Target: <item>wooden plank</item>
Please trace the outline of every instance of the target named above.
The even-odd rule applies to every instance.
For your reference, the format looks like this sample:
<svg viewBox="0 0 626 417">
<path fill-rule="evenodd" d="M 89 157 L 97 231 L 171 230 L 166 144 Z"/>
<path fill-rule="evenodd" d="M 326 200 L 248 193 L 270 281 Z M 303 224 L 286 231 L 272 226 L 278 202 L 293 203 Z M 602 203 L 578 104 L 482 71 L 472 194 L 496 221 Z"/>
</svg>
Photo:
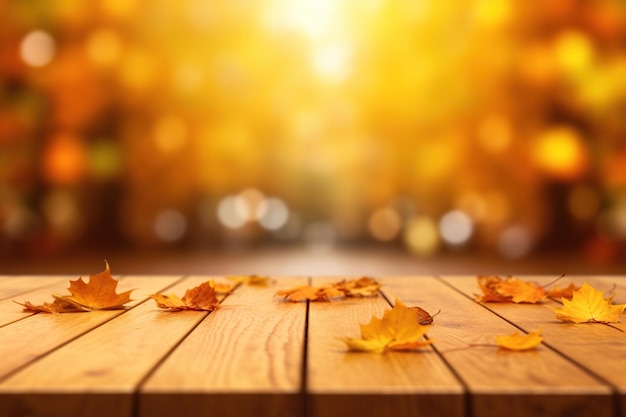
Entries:
<svg viewBox="0 0 626 417">
<path fill-rule="evenodd" d="M 564 415 L 574 407 L 577 416 L 612 416 L 611 389 L 544 345 L 527 352 L 509 352 L 494 347 L 469 347 L 469 344 L 494 344 L 496 335 L 510 334 L 518 330 L 512 325 L 438 280 L 430 277 L 395 277 L 383 280 L 383 292 L 391 298 L 397 297 L 410 306 L 418 306 L 433 314 L 440 310 L 428 332 L 438 350 L 466 384 L 471 395 L 471 412 L 474 417 L 519 416 L 545 416 Z M 538 330 L 541 326 L 530 326 L 529 330 Z M 534 312 L 527 310 L 526 314 L 531 318 Z"/>
<path fill-rule="evenodd" d="M 16 370 L 35 360 L 41 356 L 117 316 L 121 314 L 126 310 L 104 310 L 85 313 L 50 314 L 40 313 L 0 328 L 0 358 L 10 358 L 10 360 L 0 360 L 0 380 Z M 122 291 L 139 287 L 141 292 L 136 291 L 131 294 L 135 300 L 127 305 L 131 307 L 144 300 L 146 294 L 156 292 L 176 281 L 177 277 L 129 277 L 121 280 L 118 289 Z M 15 305 L 15 309 L 20 309 L 20 305 Z"/>
<path fill-rule="evenodd" d="M 306 313 L 305 304 L 280 302 L 273 297 L 278 287 L 274 285 L 264 287 L 243 285 L 224 301 L 223 305 L 200 323 L 142 386 L 139 398 L 139 415 L 149 417 L 191 416 L 196 417 L 210 416 L 233 417 L 295 416 L 302 415 L 303 409 L 300 392 Z M 279 278 L 280 286 L 290 287 L 304 284 L 305 278 Z"/>
<path fill-rule="evenodd" d="M 359 324 L 368 323 L 373 315 L 380 317 L 390 306 L 383 297 L 352 299 L 326 303 L 314 302 L 309 305 L 307 384 L 309 396 L 309 413 L 310 417 L 405 416 L 462 416 L 464 412 L 463 387 L 432 348 L 428 347 L 418 353 L 389 352 L 384 354 L 348 352 L 341 339 L 360 336 Z M 330 279 L 314 278 L 313 285 L 320 285 Z"/>
<path fill-rule="evenodd" d="M 66 283 L 70 279 L 75 279 L 78 277 L 52 276 L 0 276 L 0 300 L 3 300 L 20 296 L 27 292 L 31 292 L 36 289 L 50 287 L 62 283 Z"/>
<path fill-rule="evenodd" d="M 624 336 L 618 332 L 605 326 L 590 324 L 579 325 L 571 323 L 566 323 L 556 320 L 554 313 L 547 309 L 543 309 L 542 317 L 538 319 L 538 324 L 544 325 L 543 335 L 549 345 L 560 352 L 606 380 L 614 387 L 618 394 L 620 403 L 621 415 L 626 416 L 626 365 L 622 362 L 626 352 L 626 348 L 620 341 Z M 626 282 L 622 276 L 583 276 L 567 275 L 557 284 L 563 286 L 571 282 L 580 285 L 586 281 L 595 287 L 605 292 L 605 297 L 614 289 L 615 296 L 614 303 L 626 303 Z M 509 320 L 518 320 L 521 324 L 529 319 L 524 317 L 519 317 L 521 312 L 515 305 L 490 303 L 486 306 Z M 479 292 L 475 277 L 445 277 L 444 279 L 466 293 L 471 294 Z M 544 285 L 554 280 L 555 276 L 521 276 L 524 280 L 535 281 Z M 620 322 L 616 326 L 626 331 L 626 324 Z M 558 303 L 546 302 L 558 307 Z"/>
<path fill-rule="evenodd" d="M 38 277 L 34 281 L 27 276 L 23 279 L 18 277 L 9 279 L 13 284 L 12 288 L 16 291 L 14 295 L 0 301 L 0 327 L 7 325 L 35 314 L 34 312 L 26 311 L 18 304 L 13 301 L 23 302 L 28 301 L 35 304 L 40 304 L 45 301 L 50 302 L 52 301 L 51 293 L 66 293 L 63 289 L 63 285 L 67 286 L 68 279 L 74 278 L 63 278 L 59 277 L 51 278 Z M 32 288 L 29 292 L 28 288 Z"/>
<path fill-rule="evenodd" d="M 200 311 L 168 312 L 159 309 L 152 300 L 148 300 L 51 353 L 0 383 L 0 394 L 14 394 L 8 411 L 26 409 L 45 412 L 47 416 L 62 416 L 73 415 L 87 417 L 110 415 L 121 417 L 131 417 L 133 409 L 132 400 L 138 384 L 175 345 L 201 320 L 209 313 Z M 185 290 L 196 286 L 206 281 L 208 277 L 194 277 L 186 279 L 167 289 L 166 293 L 184 294 Z M 59 399 L 50 406 L 50 399 Z M 106 401 L 100 401 L 102 396 L 106 397 Z M 147 295 L 142 288 L 142 296 Z M 165 284 L 175 281 L 170 279 Z"/>
</svg>

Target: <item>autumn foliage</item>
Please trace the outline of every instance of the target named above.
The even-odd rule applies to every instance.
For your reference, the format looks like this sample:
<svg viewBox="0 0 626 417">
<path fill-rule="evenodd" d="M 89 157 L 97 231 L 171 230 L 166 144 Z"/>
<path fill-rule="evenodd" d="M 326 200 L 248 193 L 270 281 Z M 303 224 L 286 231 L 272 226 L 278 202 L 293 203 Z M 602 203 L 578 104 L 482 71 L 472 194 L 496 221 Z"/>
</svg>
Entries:
<svg viewBox="0 0 626 417">
<path fill-rule="evenodd" d="M 130 296 L 131 290 L 121 293 L 116 292 L 118 281 L 111 276 L 108 263 L 105 260 L 105 270 L 97 274 L 89 276 L 89 281 L 85 282 L 82 277 L 70 282 L 70 286 L 68 289 L 71 295 L 62 295 L 52 294 L 54 301 L 51 303 L 44 303 L 40 305 L 34 305 L 27 301 L 19 304 L 29 311 L 55 313 L 82 312 L 95 310 L 114 309 L 123 308 L 123 305 L 131 301 Z"/>
<path fill-rule="evenodd" d="M 562 298 L 563 307 L 559 308 L 550 306 L 546 306 L 554 311 L 559 320 L 577 323 L 615 323 L 620 321 L 620 318 L 626 306 L 626 304 L 612 305 L 613 296 L 605 299 L 603 292 L 594 288 L 585 282 L 581 288 L 573 292 L 573 296 L 571 300 Z"/>
<path fill-rule="evenodd" d="M 483 302 L 537 303 L 548 297 L 553 298 L 571 298 L 572 293 L 578 288 L 572 284 L 564 288 L 554 287 L 548 291 L 545 287 L 533 282 L 525 281 L 514 277 L 510 277 L 503 279 L 498 276 L 486 276 L 478 275 L 477 280 L 478 284 L 484 295 L 476 295 L 476 301 Z"/>
<path fill-rule="evenodd" d="M 217 296 L 216 285 L 212 279 L 198 286 L 187 290 L 184 296 L 180 298 L 174 294 L 167 295 L 161 294 L 153 294 L 149 296 L 156 302 L 158 307 L 171 311 L 191 310 L 208 311 L 213 311 L 218 307 L 219 303 Z"/>
<path fill-rule="evenodd" d="M 332 299 L 340 299 L 352 297 L 369 297 L 378 295 L 378 291 L 381 285 L 375 279 L 368 277 L 363 277 L 355 280 L 344 280 L 331 284 L 318 287 L 310 286 L 301 286 L 285 290 L 278 291 L 276 295 L 288 301 L 296 302 L 308 300 L 311 301 L 328 301 Z"/>
<path fill-rule="evenodd" d="M 369 323 L 360 325 L 361 333 L 361 338 L 349 338 L 344 340 L 349 350 L 378 353 L 383 353 L 389 351 L 413 351 L 431 344 L 433 340 L 427 340 L 423 337 L 430 326 L 420 324 L 419 310 L 409 308 L 403 304 L 400 300 L 396 299 L 394 307 L 390 310 L 385 311 L 382 318 L 373 317 Z"/>
</svg>

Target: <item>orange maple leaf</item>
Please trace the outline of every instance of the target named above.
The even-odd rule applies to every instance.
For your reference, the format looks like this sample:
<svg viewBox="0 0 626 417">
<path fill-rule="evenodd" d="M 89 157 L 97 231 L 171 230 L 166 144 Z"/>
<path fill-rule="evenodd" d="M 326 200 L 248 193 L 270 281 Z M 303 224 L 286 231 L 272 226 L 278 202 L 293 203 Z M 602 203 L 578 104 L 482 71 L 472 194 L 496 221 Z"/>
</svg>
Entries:
<svg viewBox="0 0 626 417">
<path fill-rule="evenodd" d="M 327 289 L 310 286 L 301 286 L 293 288 L 279 291 L 274 295 L 282 297 L 286 300 L 294 302 L 304 301 L 308 300 L 313 301 L 329 301 L 329 292 L 330 294 L 330 299 L 338 296 L 343 296 L 343 293 L 331 291 L 327 291 Z"/>
<path fill-rule="evenodd" d="M 372 278 L 367 277 L 363 277 L 358 279 L 348 281 L 344 280 L 319 287 L 309 286 L 301 286 L 285 290 L 278 291 L 275 295 L 282 297 L 286 300 L 295 302 L 308 300 L 311 301 L 328 301 L 331 299 L 342 299 L 348 297 L 369 297 L 378 295 L 378 290 L 381 285 Z"/>
<path fill-rule="evenodd" d="M 563 288 L 556 286 L 552 288 L 547 292 L 546 296 L 552 298 L 563 298 L 571 300 L 574 292 L 581 288 L 576 286 L 571 282 L 567 287 Z"/>
<path fill-rule="evenodd" d="M 417 310 L 406 307 L 400 300 L 396 299 L 394 307 L 390 310 L 385 311 L 382 318 L 372 317 L 370 323 L 360 325 L 361 331 L 361 339 L 351 338 L 345 339 L 344 341 L 350 350 L 379 353 L 383 353 L 387 351 L 413 351 L 431 344 L 433 340 L 425 340 L 423 337 L 429 327 L 428 325 L 421 325 L 418 321 Z"/>
<path fill-rule="evenodd" d="M 89 276 L 89 281 L 85 282 L 81 276 L 75 281 L 70 280 L 70 286 L 68 289 L 71 295 L 62 295 L 52 294 L 54 301 L 53 303 L 45 303 L 41 305 L 34 305 L 29 302 L 20 303 L 26 310 L 42 312 L 60 313 L 123 308 L 123 304 L 131 301 L 130 296 L 131 290 L 121 293 L 116 292 L 118 281 L 111 276 L 108 263 L 105 259 L 105 270 L 97 274 Z"/>
<path fill-rule="evenodd" d="M 483 296 L 477 296 L 475 300 L 485 302 L 503 302 L 526 303 L 536 303 L 545 298 L 546 294 L 544 288 L 535 283 L 524 281 L 518 278 L 510 278 L 503 279 L 497 276 L 477 276 L 478 285 L 483 292 Z"/>
<path fill-rule="evenodd" d="M 190 310 L 211 311 L 215 310 L 219 305 L 214 280 L 210 280 L 192 289 L 188 289 L 182 299 L 173 294 L 168 295 L 158 294 L 153 294 L 149 296 L 155 300 L 158 307 L 172 311 Z"/>
</svg>

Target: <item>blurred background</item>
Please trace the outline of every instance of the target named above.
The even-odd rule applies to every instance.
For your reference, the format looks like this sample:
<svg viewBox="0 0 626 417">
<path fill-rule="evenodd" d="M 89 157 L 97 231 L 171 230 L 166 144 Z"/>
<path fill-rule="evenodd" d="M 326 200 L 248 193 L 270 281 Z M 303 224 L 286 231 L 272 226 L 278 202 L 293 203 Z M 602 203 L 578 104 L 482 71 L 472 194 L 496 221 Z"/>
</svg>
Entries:
<svg viewBox="0 0 626 417">
<path fill-rule="evenodd" d="M 621 271 L 626 248 L 626 3 L 620 0 L 356 0 L 0 0 L 0 272 L 61 271 L 85 259 L 96 272 L 105 257 L 129 271 L 152 271 L 255 268 L 262 271 L 336 271 L 368 265 L 376 271 L 417 271 L 424 265 L 434 271 L 471 271 L 492 266 L 508 271 Z"/>
</svg>

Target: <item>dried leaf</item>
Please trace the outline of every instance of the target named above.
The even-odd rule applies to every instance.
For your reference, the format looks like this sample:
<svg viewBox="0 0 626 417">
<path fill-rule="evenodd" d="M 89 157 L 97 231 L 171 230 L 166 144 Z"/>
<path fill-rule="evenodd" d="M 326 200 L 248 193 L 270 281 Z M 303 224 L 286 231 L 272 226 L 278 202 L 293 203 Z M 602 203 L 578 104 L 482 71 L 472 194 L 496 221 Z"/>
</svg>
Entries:
<svg viewBox="0 0 626 417">
<path fill-rule="evenodd" d="M 320 287 L 306 286 L 297 287 L 290 289 L 278 291 L 275 295 L 282 297 L 286 300 L 295 302 L 308 300 L 311 301 L 328 301 L 331 299 L 340 299 L 350 297 L 369 297 L 378 295 L 378 290 L 381 285 L 372 278 L 367 277 L 363 277 L 355 280 L 345 280 Z"/>
<path fill-rule="evenodd" d="M 282 297 L 286 300 L 294 302 L 304 301 L 308 300 L 313 301 L 329 301 L 329 298 L 325 289 L 317 287 L 309 286 L 301 286 L 290 289 L 277 291 L 275 295 Z"/>
<path fill-rule="evenodd" d="M 69 303 L 53 295 L 55 301 L 51 303 L 45 302 L 40 305 L 35 305 L 27 301 L 23 303 L 15 302 L 23 306 L 25 311 L 40 312 L 52 313 L 56 314 L 60 313 L 77 312 L 83 312 L 89 310 L 81 309 L 77 308 L 74 304 Z"/>
<path fill-rule="evenodd" d="M 594 288 L 585 282 L 582 287 L 574 292 L 571 300 L 562 297 L 563 307 L 558 308 L 546 306 L 554 311 L 559 320 L 577 323 L 584 323 L 588 322 L 595 323 L 618 323 L 626 305 L 626 304 L 612 305 L 613 295 L 605 300 L 603 292 Z"/>
<path fill-rule="evenodd" d="M 360 325 L 361 333 L 361 339 L 349 338 L 344 340 L 349 350 L 379 353 L 383 353 L 387 351 L 410 351 L 419 349 L 433 342 L 430 340 L 425 340 L 423 337 L 429 327 L 418 323 L 416 311 L 405 306 L 400 300 L 396 299 L 395 306 L 390 310 L 385 311 L 382 318 L 372 317 L 370 323 Z"/>
<path fill-rule="evenodd" d="M 235 286 L 225 283 L 216 282 L 215 284 L 214 282 L 214 288 L 217 294 L 229 294 L 233 291 L 234 287 Z"/>
<path fill-rule="evenodd" d="M 572 299 L 574 291 L 575 291 L 581 288 L 576 286 L 571 282 L 567 287 L 563 288 L 556 286 L 550 289 L 547 293 L 547 297 L 552 298 L 564 298 L 570 300 Z"/>
<path fill-rule="evenodd" d="M 230 276 L 226 278 L 237 283 L 254 286 L 267 286 L 270 280 L 270 278 L 266 276 L 251 275 L 247 276 Z"/>
<path fill-rule="evenodd" d="M 168 295 L 158 294 L 153 294 L 149 296 L 155 300 L 158 307 L 172 311 L 190 310 L 207 311 L 213 311 L 218 307 L 219 302 L 215 288 L 214 280 L 210 280 L 192 289 L 188 289 L 182 299 L 173 294 Z"/>
<path fill-rule="evenodd" d="M 114 309 L 122 308 L 124 304 L 131 301 L 130 296 L 131 290 L 121 293 L 116 292 L 118 281 L 111 276 L 108 263 L 105 260 L 105 270 L 97 274 L 89 276 L 89 281 L 85 282 L 82 277 L 70 282 L 69 290 L 72 295 L 60 295 L 52 294 L 54 301 L 53 303 L 45 303 L 41 305 L 34 305 L 29 302 L 21 303 L 17 303 L 24 306 L 26 310 L 33 311 L 60 313 L 89 311 L 93 310 Z"/>
<path fill-rule="evenodd" d="M 510 335 L 504 335 L 496 336 L 496 342 L 498 346 L 504 349 L 511 350 L 520 351 L 532 349 L 539 345 L 542 342 L 541 329 L 527 334 L 520 334 L 516 332 Z"/>
<path fill-rule="evenodd" d="M 331 286 L 344 293 L 346 297 L 369 297 L 378 295 L 378 291 L 381 286 L 376 280 L 370 277 L 362 277 L 355 280 L 343 281 L 333 284 Z"/>
<path fill-rule="evenodd" d="M 545 298 L 546 294 L 544 288 L 535 283 L 524 281 L 518 278 L 510 278 L 503 279 L 497 276 L 477 276 L 478 285 L 483 292 L 483 296 L 477 296 L 476 300 L 482 302 L 503 302 L 526 303 L 536 303 Z"/>
<path fill-rule="evenodd" d="M 416 307 L 409 307 L 409 310 L 414 311 L 417 316 L 417 320 L 419 324 L 424 325 L 432 324 L 433 322 L 433 316 L 432 316 L 425 310 L 419 307 L 415 306 Z"/>
</svg>

